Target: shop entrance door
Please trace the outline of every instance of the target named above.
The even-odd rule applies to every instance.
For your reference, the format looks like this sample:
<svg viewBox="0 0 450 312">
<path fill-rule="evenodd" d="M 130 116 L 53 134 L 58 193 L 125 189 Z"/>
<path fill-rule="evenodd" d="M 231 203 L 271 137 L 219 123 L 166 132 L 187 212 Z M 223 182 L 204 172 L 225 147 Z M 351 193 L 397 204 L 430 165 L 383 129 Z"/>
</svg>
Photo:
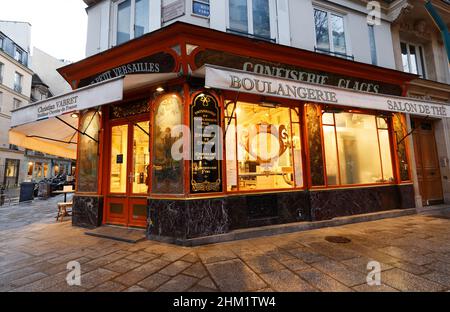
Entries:
<svg viewBox="0 0 450 312">
<path fill-rule="evenodd" d="M 110 145 L 109 150 L 109 174 L 108 189 L 106 201 L 106 223 L 111 224 L 129 227 L 145 227 L 147 218 L 148 171 L 150 159 L 149 148 L 149 120 L 138 119 L 124 123 L 114 123 L 110 125 L 109 130 Z"/>
<path fill-rule="evenodd" d="M 421 119 L 413 119 L 413 126 L 415 129 L 413 133 L 414 148 L 415 154 L 417 173 L 419 188 L 422 199 L 423 205 L 429 205 L 441 203 L 443 202 L 443 194 L 439 163 L 434 132 L 434 122 Z"/>
</svg>

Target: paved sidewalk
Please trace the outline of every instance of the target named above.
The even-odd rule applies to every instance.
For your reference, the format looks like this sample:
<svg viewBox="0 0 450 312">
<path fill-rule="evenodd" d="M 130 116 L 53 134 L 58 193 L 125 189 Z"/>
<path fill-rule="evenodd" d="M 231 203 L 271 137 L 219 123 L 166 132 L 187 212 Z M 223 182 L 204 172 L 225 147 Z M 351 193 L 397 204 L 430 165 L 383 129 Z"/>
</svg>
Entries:
<svg viewBox="0 0 450 312">
<path fill-rule="evenodd" d="M 450 210 L 438 216 L 415 215 L 290 234 L 191 248 L 146 241 L 134 245 L 85 235 L 85 229 L 71 227 L 70 222 L 56 223 L 52 220 L 54 208 L 48 208 L 48 218 L 32 224 L 13 222 L 12 228 L 0 208 L 0 291 L 448 291 L 450 287 Z M 68 286 L 65 280 L 68 273 L 66 267 L 68 262 L 74 260 L 81 264 L 81 286 Z M 381 265 L 381 286 L 368 286 L 366 282 L 368 261 L 378 261 Z M 333 243 L 326 240 L 327 236 L 342 236 L 351 240 L 347 243 Z M 44 208 L 30 207 L 28 213 L 16 216 L 8 212 L 10 218 L 33 218 L 34 210 Z"/>
</svg>

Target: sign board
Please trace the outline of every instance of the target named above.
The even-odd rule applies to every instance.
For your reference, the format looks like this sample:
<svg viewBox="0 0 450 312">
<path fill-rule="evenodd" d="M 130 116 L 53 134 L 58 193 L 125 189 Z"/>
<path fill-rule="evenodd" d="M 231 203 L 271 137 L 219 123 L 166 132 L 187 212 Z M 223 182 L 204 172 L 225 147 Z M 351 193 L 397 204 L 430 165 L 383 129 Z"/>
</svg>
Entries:
<svg viewBox="0 0 450 312">
<path fill-rule="evenodd" d="M 275 78 L 268 76 L 252 74 L 242 71 L 234 71 L 208 65 L 206 68 L 206 77 L 205 86 L 213 88 L 256 94 L 266 96 L 285 98 L 302 101 L 355 107 L 385 111 L 404 113 L 441 118 L 446 117 L 450 117 L 450 107 L 441 103 L 421 101 L 409 98 L 373 94 L 366 92 L 358 92 L 341 89 L 339 88 L 301 82 L 294 80 Z"/>
<path fill-rule="evenodd" d="M 123 96 L 123 85 L 124 77 L 105 82 L 83 88 L 58 96 L 38 102 L 32 104 L 12 111 L 11 120 L 11 126 L 14 127 L 28 123 L 37 121 L 69 113 L 74 111 L 78 111 L 122 100 Z"/>
<path fill-rule="evenodd" d="M 163 2 L 162 11 L 162 22 L 164 23 L 184 15 L 185 13 L 185 0 L 177 0 L 169 2 L 168 0 L 167 0 Z"/>
<path fill-rule="evenodd" d="M 194 57 L 197 68 L 204 66 L 206 64 L 215 65 L 223 67 L 241 70 L 252 73 L 280 78 L 296 80 L 300 82 L 304 82 L 317 84 L 328 85 L 361 92 L 367 92 L 402 96 L 402 91 L 401 86 L 363 79 L 327 72 L 280 63 L 270 62 L 264 60 L 213 50 L 205 50 L 197 53 Z"/>
<path fill-rule="evenodd" d="M 89 85 L 94 84 L 115 78 L 127 75 L 137 74 L 158 73 L 168 73 L 173 72 L 175 68 L 176 62 L 174 58 L 171 54 L 165 52 L 162 52 L 134 61 L 130 63 L 124 64 L 95 75 L 85 78 L 81 80 L 78 87 L 83 87 Z"/>
<path fill-rule="evenodd" d="M 193 3 L 193 9 L 192 7 L 193 12 L 191 13 L 204 17 L 209 17 L 210 15 L 210 8 L 209 1 L 196 1 L 194 0 Z"/>
<path fill-rule="evenodd" d="M 217 126 L 221 125 L 221 111 L 217 100 L 211 94 L 200 94 L 195 98 L 190 110 L 191 128 L 191 142 L 192 146 L 191 161 L 191 193 L 197 193 L 222 192 L 221 166 L 221 140 L 220 135 L 217 131 Z M 215 127 L 215 132 L 210 126 Z"/>
</svg>

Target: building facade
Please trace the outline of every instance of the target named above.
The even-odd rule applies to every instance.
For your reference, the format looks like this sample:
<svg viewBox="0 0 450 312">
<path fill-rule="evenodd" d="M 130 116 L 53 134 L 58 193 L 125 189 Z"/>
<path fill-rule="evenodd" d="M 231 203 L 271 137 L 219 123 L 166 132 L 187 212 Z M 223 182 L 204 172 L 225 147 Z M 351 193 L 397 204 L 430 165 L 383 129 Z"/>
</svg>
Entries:
<svg viewBox="0 0 450 312">
<path fill-rule="evenodd" d="M 11 39 L 4 33 L 0 31 L 0 185 L 10 188 L 15 187 L 26 178 L 25 173 L 23 169 L 26 165 L 24 150 L 9 143 L 8 132 L 10 128 L 11 112 L 13 110 L 27 105 L 30 101 L 32 75 L 32 71 L 28 66 L 28 52 Z"/>
<path fill-rule="evenodd" d="M 380 18 L 375 25 L 368 23 L 366 3 L 357 1 L 236 1 L 153 1 L 149 0 L 101 1 L 87 1 L 89 16 L 87 58 L 58 70 L 75 91 L 17 111 L 13 117 L 12 141 L 44 151 L 51 149 L 62 155 L 77 155 L 77 186 L 74 202 L 73 225 L 95 227 L 106 224 L 146 228 L 150 238 L 190 244 L 197 238 L 245 228 L 294 222 L 327 220 L 337 217 L 394 209 L 416 208 L 414 142 L 410 134 L 412 114 L 425 118 L 442 119 L 450 116 L 447 104 L 422 98 L 405 98 L 418 75 L 396 69 L 393 7 L 386 1 L 381 7 Z M 60 128 L 52 145 L 37 138 L 49 136 L 48 129 Z"/>
</svg>

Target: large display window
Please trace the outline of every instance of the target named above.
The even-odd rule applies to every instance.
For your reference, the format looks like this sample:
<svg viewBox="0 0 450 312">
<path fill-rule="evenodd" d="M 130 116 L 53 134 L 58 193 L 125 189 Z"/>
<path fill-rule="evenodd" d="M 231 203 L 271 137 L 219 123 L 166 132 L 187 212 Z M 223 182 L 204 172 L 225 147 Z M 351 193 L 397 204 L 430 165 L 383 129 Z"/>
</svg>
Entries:
<svg viewBox="0 0 450 312">
<path fill-rule="evenodd" d="M 390 183 L 394 182 L 394 176 L 391 155 L 388 121 L 388 117 L 381 117 L 367 114 L 352 112 L 328 112 L 324 111 L 322 115 L 322 122 L 327 184 L 329 186 L 384 183 Z"/>
<path fill-rule="evenodd" d="M 227 191 L 236 191 L 269 190 L 276 189 L 290 189 L 303 186 L 303 175 L 301 149 L 300 123 L 298 110 L 274 105 L 240 102 L 235 105 L 227 105 L 226 130 L 226 159 Z"/>
<path fill-rule="evenodd" d="M 182 132 L 177 130 L 183 123 L 183 110 L 181 97 L 175 93 L 162 96 L 157 100 L 154 107 L 153 132 L 153 159 L 152 182 L 152 192 L 156 194 L 183 194 L 183 187 L 184 183 L 183 174 L 183 159 L 175 159 L 172 154 L 172 148 L 175 142 L 182 139 Z"/>
</svg>

